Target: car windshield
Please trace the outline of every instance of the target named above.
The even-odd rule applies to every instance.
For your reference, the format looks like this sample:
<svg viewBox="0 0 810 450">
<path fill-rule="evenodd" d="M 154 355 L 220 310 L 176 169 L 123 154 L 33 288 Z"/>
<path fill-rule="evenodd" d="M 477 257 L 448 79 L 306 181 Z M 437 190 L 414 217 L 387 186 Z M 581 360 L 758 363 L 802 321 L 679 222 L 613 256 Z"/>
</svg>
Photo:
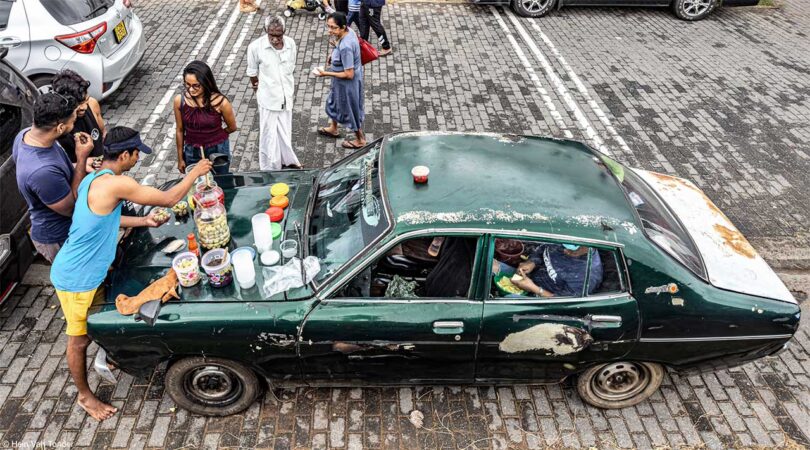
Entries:
<svg viewBox="0 0 810 450">
<path fill-rule="evenodd" d="M 315 279 L 317 285 L 334 273 L 369 244 L 379 238 L 389 226 L 390 222 L 384 210 L 379 177 L 379 154 L 383 142 L 379 140 L 351 157 L 324 171 L 317 186 L 312 213 L 309 223 L 308 238 L 310 254 L 320 258 L 321 270 Z"/>
<path fill-rule="evenodd" d="M 601 156 L 604 163 L 620 182 L 626 193 L 628 198 L 640 217 L 644 233 L 658 246 L 701 278 L 707 279 L 704 265 L 694 242 L 680 223 L 646 183 L 631 170 L 626 169 L 615 161 L 605 156 Z"/>
</svg>

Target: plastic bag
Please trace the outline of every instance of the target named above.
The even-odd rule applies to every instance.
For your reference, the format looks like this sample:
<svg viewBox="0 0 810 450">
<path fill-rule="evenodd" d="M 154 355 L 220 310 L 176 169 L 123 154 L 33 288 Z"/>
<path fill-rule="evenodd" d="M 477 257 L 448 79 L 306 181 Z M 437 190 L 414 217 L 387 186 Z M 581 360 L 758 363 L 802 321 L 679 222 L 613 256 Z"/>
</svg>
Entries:
<svg viewBox="0 0 810 450">
<path fill-rule="evenodd" d="M 418 283 L 415 281 L 408 281 L 396 274 L 389 283 L 384 294 L 386 298 L 417 298 L 418 296 L 415 292 L 418 287 Z"/>
<path fill-rule="evenodd" d="M 263 287 L 265 295 L 269 297 L 279 293 L 303 286 L 311 281 L 320 272 L 320 264 L 318 258 L 314 256 L 308 256 L 303 260 L 303 264 L 305 275 L 305 280 L 302 280 L 301 260 L 298 258 L 293 258 L 282 266 L 268 267 L 263 268 L 264 283 Z"/>
</svg>

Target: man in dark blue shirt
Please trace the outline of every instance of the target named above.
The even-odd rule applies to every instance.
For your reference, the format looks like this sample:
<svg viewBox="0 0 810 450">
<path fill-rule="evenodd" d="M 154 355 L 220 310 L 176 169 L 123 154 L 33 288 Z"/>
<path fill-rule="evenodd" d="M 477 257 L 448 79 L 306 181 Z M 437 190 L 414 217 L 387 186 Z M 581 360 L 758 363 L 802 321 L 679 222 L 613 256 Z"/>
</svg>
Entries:
<svg viewBox="0 0 810 450">
<path fill-rule="evenodd" d="M 539 246 L 530 256 L 528 260 L 521 263 L 517 268 L 516 273 L 517 277 L 512 278 L 512 283 L 519 288 L 535 295 L 546 297 L 562 296 L 571 297 L 583 296 L 586 280 L 586 272 L 588 265 L 588 252 L 591 256 L 589 284 L 589 294 L 593 292 L 601 283 L 603 275 L 601 260 L 597 251 L 588 247 L 568 244 L 547 244 Z"/>
<path fill-rule="evenodd" d="M 48 92 L 38 98 L 34 106 L 34 122 L 32 127 L 20 131 L 14 140 L 12 157 L 15 161 L 17 186 L 27 203 L 32 224 L 31 235 L 35 248 L 51 263 L 67 238 L 77 189 L 86 172 L 87 157 L 93 148 L 93 141 L 87 133 L 76 133 L 75 139 L 77 162 L 75 169 L 62 147 L 58 144 L 57 139 L 71 131 L 76 118 L 76 99 Z"/>
</svg>

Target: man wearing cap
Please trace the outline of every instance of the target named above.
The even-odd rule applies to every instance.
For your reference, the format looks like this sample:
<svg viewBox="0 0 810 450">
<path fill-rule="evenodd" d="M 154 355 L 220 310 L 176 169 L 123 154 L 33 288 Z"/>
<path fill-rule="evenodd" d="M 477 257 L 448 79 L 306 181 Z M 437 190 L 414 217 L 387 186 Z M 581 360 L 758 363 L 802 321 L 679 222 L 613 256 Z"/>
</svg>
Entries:
<svg viewBox="0 0 810 450">
<path fill-rule="evenodd" d="M 528 260 L 520 263 L 514 272 L 522 278 L 513 278 L 512 283 L 517 287 L 537 296 L 548 297 L 562 296 L 571 297 L 582 296 L 586 281 L 586 272 L 588 265 L 588 253 L 590 252 L 591 261 L 589 279 L 589 295 L 600 285 L 603 275 L 601 260 L 597 251 L 588 247 L 569 244 L 546 244 L 538 247 L 530 254 Z M 509 274 L 509 267 L 499 262 L 501 273 Z"/>
<path fill-rule="evenodd" d="M 209 172 L 212 163 L 205 158 L 177 184 L 165 192 L 142 184 L 123 174 L 135 165 L 141 152 L 149 154 L 153 151 L 142 142 L 137 131 L 124 127 L 115 127 L 109 130 L 104 140 L 103 161 L 99 170 L 87 175 L 78 187 L 72 222 L 67 239 L 55 259 L 51 271 L 51 280 L 56 290 L 67 325 L 66 333 L 68 337 L 67 358 L 71 375 L 78 390 L 78 404 L 98 421 L 109 418 L 118 410 L 99 400 L 89 388 L 86 372 L 86 350 L 90 341 L 86 334 L 87 312 L 94 299 L 103 297 L 103 291 L 100 287 L 115 256 L 119 227 L 160 226 L 153 214 L 143 217 L 121 216 L 122 201 L 130 201 L 141 205 L 171 207 L 186 196 L 196 178 Z"/>
</svg>

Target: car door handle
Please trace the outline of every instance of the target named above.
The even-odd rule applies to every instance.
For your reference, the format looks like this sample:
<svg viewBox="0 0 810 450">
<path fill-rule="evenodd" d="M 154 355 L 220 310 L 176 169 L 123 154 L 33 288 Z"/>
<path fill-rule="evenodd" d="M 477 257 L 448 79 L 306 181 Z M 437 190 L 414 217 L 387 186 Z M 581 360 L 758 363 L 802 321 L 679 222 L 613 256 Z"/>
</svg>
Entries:
<svg viewBox="0 0 810 450">
<path fill-rule="evenodd" d="M 464 323 L 461 321 L 435 321 L 432 325 L 434 334 L 458 334 L 463 333 L 464 329 Z"/>
<path fill-rule="evenodd" d="M 621 325 L 622 321 L 622 316 L 606 315 L 592 315 L 589 320 L 593 323 L 601 323 L 617 325 Z"/>
<path fill-rule="evenodd" d="M 4 47 L 13 48 L 20 46 L 22 44 L 22 40 L 16 37 L 3 37 L 5 38 L 0 38 L 0 46 Z"/>
</svg>

